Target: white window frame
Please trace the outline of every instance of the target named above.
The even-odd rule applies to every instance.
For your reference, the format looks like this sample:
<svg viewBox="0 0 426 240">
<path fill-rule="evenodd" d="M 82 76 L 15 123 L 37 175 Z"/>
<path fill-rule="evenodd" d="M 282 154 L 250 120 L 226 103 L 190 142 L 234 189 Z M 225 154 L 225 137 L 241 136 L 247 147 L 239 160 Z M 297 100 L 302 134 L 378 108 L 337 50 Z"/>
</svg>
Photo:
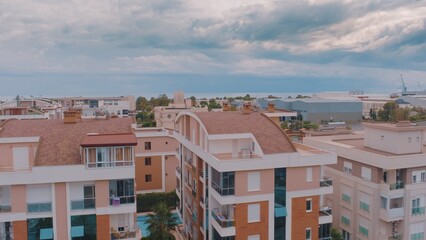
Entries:
<svg viewBox="0 0 426 240">
<path fill-rule="evenodd" d="M 260 240 L 260 234 L 255 234 L 257 235 L 249 235 L 247 238 L 247 240 Z"/>
<path fill-rule="evenodd" d="M 306 182 L 312 182 L 313 178 L 313 168 L 311 167 L 307 167 L 306 170 Z"/>
<path fill-rule="evenodd" d="M 308 240 L 312 240 L 312 229 L 310 228 L 306 228 L 305 231 L 305 239 Z M 309 236 L 310 237 L 306 236 L 309 231 Z"/>
<path fill-rule="evenodd" d="M 371 181 L 372 173 L 371 168 L 366 167 L 362 166 L 361 169 L 361 176 L 364 180 Z"/>
<path fill-rule="evenodd" d="M 312 202 L 312 198 L 307 198 L 306 201 L 306 206 L 305 204 L 306 212 L 312 212 L 312 207 L 313 209 Z M 310 204 L 309 203 L 310 209 L 307 209 L 308 201 Z"/>
<path fill-rule="evenodd" d="M 260 222 L 260 204 L 258 203 L 256 204 L 248 204 L 248 208 L 247 212 L 248 216 L 248 223 L 259 222 Z"/>
<path fill-rule="evenodd" d="M 261 187 L 261 181 L 260 172 L 258 171 L 256 172 L 248 172 L 247 175 L 247 191 L 250 192 L 256 191 L 260 191 Z"/>
<path fill-rule="evenodd" d="M 351 174 L 352 174 L 352 163 L 345 161 L 344 162 L 344 168 L 343 166 L 344 173 Z"/>
</svg>

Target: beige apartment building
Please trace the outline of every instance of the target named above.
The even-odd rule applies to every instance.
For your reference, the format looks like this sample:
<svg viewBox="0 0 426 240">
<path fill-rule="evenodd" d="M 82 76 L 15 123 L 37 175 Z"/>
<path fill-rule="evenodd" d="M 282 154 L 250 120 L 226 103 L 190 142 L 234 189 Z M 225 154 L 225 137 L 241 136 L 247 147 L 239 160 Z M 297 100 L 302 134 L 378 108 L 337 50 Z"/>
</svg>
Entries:
<svg viewBox="0 0 426 240">
<path fill-rule="evenodd" d="M 332 181 L 323 174 L 322 165 L 336 164 L 336 156 L 331 153 L 300 144 L 292 143 L 277 124 L 262 112 L 255 112 L 245 107 L 243 111 L 201 112 L 184 111 L 177 116 L 174 134 L 179 146 L 176 156 L 180 163 L 176 170 L 177 184 L 176 192 L 180 200 L 177 211 L 183 221 L 182 233 L 185 239 L 231 240 L 236 239 L 264 240 L 277 239 L 309 240 L 330 239 L 330 230 L 332 219 L 330 208 L 325 205 L 324 195 L 333 193 Z"/>
<path fill-rule="evenodd" d="M 51 239 L 83 239 L 87 240 L 104 239 L 140 239 L 140 234 L 136 222 L 135 173 L 135 148 L 137 140 L 131 129 L 132 118 L 80 120 L 76 112 L 65 112 L 65 120 L 8 120 L 0 125 L 0 240 Z"/>
<path fill-rule="evenodd" d="M 305 138 L 303 143 L 334 152 L 338 155 L 337 164 L 326 166 L 323 173 L 333 178 L 334 187 L 333 194 L 327 195 L 325 202 L 332 207 L 334 217 L 333 226 L 339 228 L 342 232 L 345 240 L 358 239 L 385 240 L 415 240 L 424 239 L 426 227 L 425 202 L 426 196 L 426 152 L 424 134 L 426 127 L 413 126 L 408 122 L 401 122 L 396 124 L 380 123 L 363 123 L 365 131 L 349 135 L 314 137 Z"/>
</svg>

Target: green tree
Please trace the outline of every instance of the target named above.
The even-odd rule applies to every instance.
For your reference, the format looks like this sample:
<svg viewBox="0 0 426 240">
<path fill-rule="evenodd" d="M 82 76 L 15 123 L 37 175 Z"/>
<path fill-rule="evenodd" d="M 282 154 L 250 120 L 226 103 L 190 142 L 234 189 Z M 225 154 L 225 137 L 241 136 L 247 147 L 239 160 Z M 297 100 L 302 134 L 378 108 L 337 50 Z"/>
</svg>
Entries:
<svg viewBox="0 0 426 240">
<path fill-rule="evenodd" d="M 298 131 L 299 130 L 303 127 L 303 125 L 302 121 L 298 120 L 294 120 L 296 121 L 292 121 L 289 127 L 292 130 Z"/>
<path fill-rule="evenodd" d="M 337 229 L 333 228 L 331 230 L 331 239 L 334 240 L 343 240 L 343 236 L 342 235 Z"/>
<path fill-rule="evenodd" d="M 152 107 L 149 101 L 144 97 L 138 97 L 136 101 L 136 110 L 144 111 L 149 112 L 152 110 Z"/>
<path fill-rule="evenodd" d="M 409 110 L 406 108 L 399 108 L 398 104 L 394 102 L 386 102 L 388 103 L 384 104 L 383 109 L 379 110 L 378 115 L 379 119 L 382 121 L 389 121 L 394 122 L 398 121 L 407 120 L 409 119 Z"/>
<path fill-rule="evenodd" d="M 288 129 L 288 123 L 285 121 L 284 120 L 281 124 L 281 128 L 285 130 L 286 129 Z"/>
<path fill-rule="evenodd" d="M 196 104 L 196 97 L 194 96 L 192 96 L 190 97 L 191 101 L 191 106 L 195 106 Z"/>
<path fill-rule="evenodd" d="M 174 240 L 175 238 L 171 233 L 172 229 L 173 231 L 177 225 L 175 216 L 171 213 L 169 208 L 163 201 L 154 206 L 154 214 L 149 214 L 147 221 L 148 226 L 147 229 L 150 233 L 149 239 L 162 240 Z"/>
</svg>

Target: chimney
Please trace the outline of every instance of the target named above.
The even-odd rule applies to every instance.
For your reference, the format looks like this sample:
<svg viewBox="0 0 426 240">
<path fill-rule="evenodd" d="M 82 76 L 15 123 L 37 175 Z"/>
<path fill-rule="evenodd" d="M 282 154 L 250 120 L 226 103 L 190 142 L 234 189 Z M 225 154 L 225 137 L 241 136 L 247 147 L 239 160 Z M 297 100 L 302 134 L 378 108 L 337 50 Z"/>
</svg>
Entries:
<svg viewBox="0 0 426 240">
<path fill-rule="evenodd" d="M 227 102 L 223 102 L 222 107 L 223 111 L 229 111 L 229 103 Z"/>
<path fill-rule="evenodd" d="M 77 123 L 77 112 L 75 111 L 64 111 L 64 124 L 73 124 Z"/>
<path fill-rule="evenodd" d="M 268 104 L 268 108 L 267 109 L 268 113 L 274 113 L 275 111 L 275 103 L 269 102 Z"/>
<path fill-rule="evenodd" d="M 243 104 L 243 114 L 248 114 L 252 111 L 252 107 L 250 102 L 247 102 Z"/>
</svg>

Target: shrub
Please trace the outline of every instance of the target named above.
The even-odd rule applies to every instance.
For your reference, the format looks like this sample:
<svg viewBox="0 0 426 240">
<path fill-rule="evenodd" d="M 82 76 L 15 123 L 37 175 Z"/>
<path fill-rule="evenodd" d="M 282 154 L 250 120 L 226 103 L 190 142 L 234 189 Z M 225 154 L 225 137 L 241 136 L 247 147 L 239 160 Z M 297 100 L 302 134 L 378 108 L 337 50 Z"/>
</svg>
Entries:
<svg viewBox="0 0 426 240">
<path fill-rule="evenodd" d="M 179 200 L 175 192 L 176 191 L 172 191 L 168 193 L 156 193 L 138 194 L 137 197 L 137 212 L 146 212 L 153 211 L 153 209 L 154 205 L 160 202 L 165 202 L 167 206 L 171 209 L 177 208 L 176 207 L 176 202 Z"/>
</svg>

